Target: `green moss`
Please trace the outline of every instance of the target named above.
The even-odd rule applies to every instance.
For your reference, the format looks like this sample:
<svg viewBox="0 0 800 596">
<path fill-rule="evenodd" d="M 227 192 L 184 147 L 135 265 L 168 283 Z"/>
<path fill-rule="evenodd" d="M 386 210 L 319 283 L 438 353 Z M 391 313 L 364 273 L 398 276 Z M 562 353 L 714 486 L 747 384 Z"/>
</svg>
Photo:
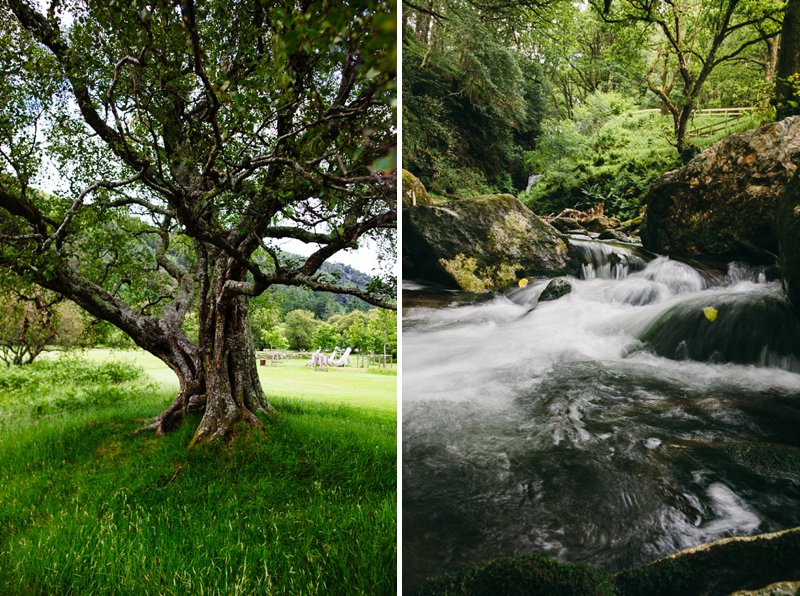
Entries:
<svg viewBox="0 0 800 596">
<path fill-rule="evenodd" d="M 506 214 L 503 218 L 495 222 L 490 229 L 488 235 L 488 241 L 491 248 L 499 252 L 505 251 L 515 254 L 519 252 L 526 237 L 526 232 L 528 232 L 528 225 L 527 220 L 522 213 L 515 211 Z"/>
<path fill-rule="evenodd" d="M 588 566 L 563 563 L 543 555 L 531 554 L 513 558 L 501 558 L 456 574 L 448 574 L 428 581 L 413 592 L 416 596 L 461 595 L 478 596 L 513 595 L 553 595 L 574 596 L 613 595 L 614 591 L 610 578 L 604 573 Z"/>
<path fill-rule="evenodd" d="M 471 292 L 484 292 L 488 290 L 485 283 L 477 274 L 477 260 L 473 257 L 466 257 L 463 253 L 459 253 L 452 259 L 440 259 L 439 262 L 441 266 L 456 282 L 463 290 Z"/>
<path fill-rule="evenodd" d="M 431 205 L 433 202 L 423 183 L 415 176 L 406 170 L 402 170 L 402 203 L 404 208 L 420 205 Z"/>
<path fill-rule="evenodd" d="M 440 259 L 439 263 L 446 272 L 451 275 L 460 288 L 466 291 L 479 293 L 488 291 L 514 283 L 517 278 L 517 271 L 521 269 L 519 264 L 511 262 L 502 262 L 495 265 L 480 267 L 475 257 L 468 257 L 460 253 L 452 259 Z"/>
<path fill-rule="evenodd" d="M 519 265 L 509 262 L 504 262 L 492 268 L 492 278 L 494 281 L 494 287 L 501 287 L 509 285 L 513 283 L 517 280 L 517 272 L 519 269 Z"/>
</svg>

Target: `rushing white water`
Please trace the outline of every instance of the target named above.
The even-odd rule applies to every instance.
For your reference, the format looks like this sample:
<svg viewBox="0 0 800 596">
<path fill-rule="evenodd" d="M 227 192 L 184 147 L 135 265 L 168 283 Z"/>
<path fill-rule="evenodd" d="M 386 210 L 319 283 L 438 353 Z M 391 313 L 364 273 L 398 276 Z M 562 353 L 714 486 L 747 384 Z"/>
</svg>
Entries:
<svg viewBox="0 0 800 596">
<path fill-rule="evenodd" d="M 800 464 L 777 464 L 800 461 L 800 325 L 786 304 L 778 282 L 767 283 L 762 271 L 734 264 L 726 276 L 705 274 L 685 264 L 661 257 L 648 261 L 630 248 L 585 242 L 583 279 L 570 279 L 572 292 L 555 301 L 537 302 L 547 279 L 501 295 L 479 305 L 408 309 L 403 321 L 404 565 L 407 582 L 490 558 L 535 551 L 616 569 L 723 536 L 768 531 L 800 522 Z"/>
</svg>

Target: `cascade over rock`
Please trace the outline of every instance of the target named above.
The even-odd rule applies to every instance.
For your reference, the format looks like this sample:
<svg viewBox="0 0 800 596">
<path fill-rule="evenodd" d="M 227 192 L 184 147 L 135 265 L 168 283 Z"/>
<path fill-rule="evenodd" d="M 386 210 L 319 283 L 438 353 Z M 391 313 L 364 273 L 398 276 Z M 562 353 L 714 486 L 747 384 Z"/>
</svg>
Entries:
<svg viewBox="0 0 800 596">
<path fill-rule="evenodd" d="M 512 195 L 502 194 L 456 199 L 434 205 L 420 205 L 403 210 L 404 237 L 403 246 L 404 276 L 422 278 L 473 292 L 482 292 L 500 288 L 515 282 L 519 276 L 540 275 L 558 275 L 564 273 L 569 263 L 568 246 L 557 230 L 538 217 Z"/>
<path fill-rule="evenodd" d="M 795 308 L 800 310 L 800 171 L 793 178 L 780 200 L 778 216 L 778 241 L 780 249 L 780 261 L 783 283 L 787 293 Z"/>
<path fill-rule="evenodd" d="M 791 117 L 780 122 L 768 124 L 757 129 L 727 137 L 693 159 L 687 166 L 667 173 L 650 190 L 647 200 L 647 214 L 640 234 L 644 247 L 657 253 L 681 256 L 712 256 L 729 260 L 744 259 L 750 261 L 771 262 L 778 251 L 776 221 L 779 201 L 800 161 L 800 117 Z"/>
</svg>

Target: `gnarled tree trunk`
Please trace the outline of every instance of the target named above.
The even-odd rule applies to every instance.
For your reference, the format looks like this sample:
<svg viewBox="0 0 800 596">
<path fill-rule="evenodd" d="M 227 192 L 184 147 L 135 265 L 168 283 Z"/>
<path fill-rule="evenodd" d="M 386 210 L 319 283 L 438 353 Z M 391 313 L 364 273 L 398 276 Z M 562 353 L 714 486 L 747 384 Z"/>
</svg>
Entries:
<svg viewBox="0 0 800 596">
<path fill-rule="evenodd" d="M 206 389 L 205 374 L 200 355 L 199 349 L 193 344 L 179 331 L 167 329 L 165 333 L 167 339 L 166 346 L 163 341 L 143 347 L 165 362 L 178 378 L 179 384 L 179 392 L 169 407 L 152 421 L 144 430 L 152 430 L 160 434 L 165 434 L 173 430 L 180 424 L 187 413 L 202 411 L 205 405 L 205 393 Z"/>
<path fill-rule="evenodd" d="M 229 439 L 232 435 L 234 425 L 240 422 L 254 426 L 261 426 L 261 422 L 256 415 L 267 411 L 270 407 L 260 383 L 254 351 L 248 330 L 248 300 L 246 296 L 230 292 L 226 287 L 226 281 L 242 282 L 245 274 L 234 261 L 224 256 L 218 256 L 202 275 L 199 310 L 200 320 L 200 331 L 199 340 L 202 366 L 205 379 L 205 411 L 191 444 L 222 439 Z"/>
</svg>

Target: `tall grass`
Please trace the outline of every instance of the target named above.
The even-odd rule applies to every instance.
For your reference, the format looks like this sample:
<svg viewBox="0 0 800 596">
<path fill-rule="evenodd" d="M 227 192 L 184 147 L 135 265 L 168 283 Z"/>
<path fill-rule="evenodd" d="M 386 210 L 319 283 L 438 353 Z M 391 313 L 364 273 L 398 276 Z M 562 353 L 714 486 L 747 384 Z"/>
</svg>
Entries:
<svg viewBox="0 0 800 596">
<path fill-rule="evenodd" d="M 32 369 L 0 371 L 0 584 L 0 594 L 90 593 L 195 594 L 391 594 L 395 593 L 396 425 L 394 413 L 280 398 L 272 400 L 279 413 L 265 419 L 265 431 L 247 433 L 228 447 L 186 449 L 197 420 L 190 420 L 166 438 L 134 433 L 142 418 L 157 414 L 172 396 L 154 389 L 133 367 L 75 361 L 72 371 L 82 371 L 72 389 L 59 370 L 59 363 L 43 363 Z M 121 399 L 80 399 L 79 404 L 51 399 L 51 394 L 82 396 L 114 393 Z"/>
</svg>

